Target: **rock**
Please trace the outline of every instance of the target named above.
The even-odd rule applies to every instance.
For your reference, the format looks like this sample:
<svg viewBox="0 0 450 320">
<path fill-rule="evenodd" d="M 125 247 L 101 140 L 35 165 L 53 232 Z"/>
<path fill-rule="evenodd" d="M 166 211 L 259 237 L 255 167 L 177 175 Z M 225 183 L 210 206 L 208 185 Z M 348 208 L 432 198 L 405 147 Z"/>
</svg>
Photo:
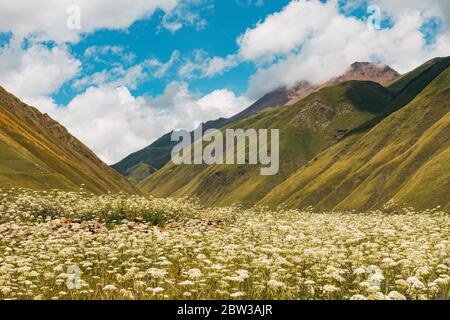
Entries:
<svg viewBox="0 0 450 320">
<path fill-rule="evenodd" d="M 81 229 L 81 224 L 77 223 L 73 223 L 71 226 L 71 229 L 76 231 Z"/>
<path fill-rule="evenodd" d="M 135 223 L 138 223 L 143 224 L 145 222 L 144 219 L 145 218 L 139 217 L 135 217 L 134 220 Z"/>
</svg>

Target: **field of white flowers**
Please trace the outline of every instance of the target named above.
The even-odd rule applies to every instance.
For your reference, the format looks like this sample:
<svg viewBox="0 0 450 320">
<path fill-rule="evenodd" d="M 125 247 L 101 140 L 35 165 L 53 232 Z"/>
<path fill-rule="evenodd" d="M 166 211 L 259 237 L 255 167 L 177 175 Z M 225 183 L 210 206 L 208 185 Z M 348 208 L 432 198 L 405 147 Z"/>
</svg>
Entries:
<svg viewBox="0 0 450 320">
<path fill-rule="evenodd" d="M 197 203 L 185 200 L 155 199 L 117 195 L 92 196 L 84 193 L 40 192 L 15 189 L 0 191 L 0 299 L 394 299 L 450 299 L 450 215 L 438 210 L 415 212 L 409 209 L 355 213 L 315 213 L 308 211 L 228 208 L 203 208 Z"/>
</svg>

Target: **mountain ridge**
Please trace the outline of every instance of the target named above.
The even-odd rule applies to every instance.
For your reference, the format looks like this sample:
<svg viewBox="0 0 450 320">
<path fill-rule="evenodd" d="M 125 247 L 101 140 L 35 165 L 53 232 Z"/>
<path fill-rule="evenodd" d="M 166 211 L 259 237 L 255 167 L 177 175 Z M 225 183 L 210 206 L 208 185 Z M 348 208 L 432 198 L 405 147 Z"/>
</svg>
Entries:
<svg viewBox="0 0 450 320">
<path fill-rule="evenodd" d="M 58 188 L 65 190 L 77 190 L 83 185 L 85 189 L 97 193 L 114 192 L 141 193 L 132 184 L 104 163 L 89 149 L 82 143 L 68 132 L 66 128 L 53 119 L 47 114 L 43 114 L 33 107 L 27 105 L 0 86 L 0 165 L 0 181 L 3 186 L 16 186 L 40 189 Z"/>
<path fill-rule="evenodd" d="M 310 150 L 310 141 L 321 141 L 323 148 L 312 153 L 302 161 L 291 164 L 287 163 L 281 164 L 280 168 L 292 168 L 278 179 L 266 180 L 255 173 L 249 177 L 245 167 L 227 166 L 222 167 L 174 166 L 169 164 L 140 183 L 139 187 L 145 192 L 162 197 L 173 196 L 177 197 L 192 196 L 198 197 L 208 205 L 230 205 L 234 203 L 249 206 L 256 204 L 273 206 L 278 205 L 299 208 L 311 206 L 325 210 L 359 210 L 379 207 L 392 200 L 421 209 L 430 209 L 439 203 L 449 209 L 450 200 L 448 195 L 443 194 L 449 185 L 450 141 L 449 108 L 450 58 L 438 58 L 428 62 L 383 88 L 390 96 L 370 118 L 357 125 L 357 121 L 351 122 L 354 127 L 343 131 L 342 124 L 334 128 L 340 131 L 334 138 L 336 142 L 328 144 L 316 136 L 304 132 L 297 138 L 281 133 L 283 126 L 296 119 L 296 114 L 288 112 L 292 110 L 302 112 L 319 95 L 327 99 L 328 106 L 338 107 L 343 95 L 336 95 L 340 88 L 347 86 L 351 89 L 344 95 L 346 99 L 352 96 L 349 92 L 355 92 L 354 101 L 362 96 L 361 105 L 365 108 L 376 108 L 379 102 L 369 102 L 368 95 L 375 85 L 366 86 L 367 82 L 351 81 L 328 87 L 312 94 L 295 105 L 267 110 L 232 125 L 242 128 L 263 126 L 265 128 L 280 127 L 280 155 L 284 143 L 290 147 L 284 149 L 282 158 L 303 159 L 300 152 L 291 157 L 288 153 L 306 147 L 305 151 Z M 321 131 L 321 137 L 329 136 L 331 132 Z M 433 187 L 432 176 L 439 188 Z M 415 190 L 420 190 L 423 194 L 419 196 Z M 279 116 L 286 110 L 286 116 Z M 415 193 L 417 199 L 411 199 Z"/>
<path fill-rule="evenodd" d="M 313 85 L 306 82 L 301 82 L 291 88 L 279 88 L 265 95 L 250 106 L 239 113 L 227 119 L 223 118 L 206 122 L 203 126 L 205 130 L 214 128 L 218 129 L 246 118 L 264 110 L 271 108 L 276 108 L 285 105 L 292 105 L 309 95 L 321 89 L 337 84 L 337 83 L 351 80 L 372 81 L 382 84 L 386 84 L 396 79 L 401 75 L 398 72 L 386 65 L 378 65 L 367 62 L 354 62 L 343 75 L 329 80 L 321 85 Z M 142 171 L 150 175 L 162 168 L 166 163 L 170 161 L 170 152 L 177 142 L 171 142 L 169 138 L 171 133 L 167 133 L 155 141 L 155 142 L 143 149 L 129 155 L 111 167 L 127 177 L 135 183 L 143 180 L 147 176 L 141 175 Z"/>
<path fill-rule="evenodd" d="M 378 106 L 385 105 L 391 98 L 391 93 L 379 84 L 365 81 L 347 81 L 332 87 L 325 87 L 292 106 L 287 106 L 266 110 L 224 128 L 256 129 L 280 129 L 280 173 L 275 176 L 260 176 L 258 166 L 236 165 L 216 165 L 178 166 L 168 163 L 164 168 L 147 178 L 138 185 L 143 191 L 158 197 L 177 196 L 199 196 L 205 203 L 213 205 L 227 205 L 236 201 L 242 204 L 250 205 L 261 198 L 273 188 L 287 178 L 299 167 L 304 165 L 324 149 L 339 141 L 343 133 L 371 119 L 383 110 Z"/>
<path fill-rule="evenodd" d="M 403 107 L 392 113 L 374 126 L 350 135 L 340 144 L 334 146 L 317 157 L 316 161 L 298 171 L 258 203 L 262 205 L 276 205 L 283 204 L 288 206 L 303 207 L 311 205 L 319 209 L 328 210 L 367 209 L 381 206 L 391 200 L 395 203 L 412 206 L 418 209 L 430 209 L 440 205 L 446 210 L 450 210 L 450 200 L 447 191 L 450 186 L 449 172 L 450 154 L 450 87 L 450 58 L 445 58 L 427 68 L 441 69 L 440 62 L 447 67 L 440 73 L 413 99 Z"/>
</svg>

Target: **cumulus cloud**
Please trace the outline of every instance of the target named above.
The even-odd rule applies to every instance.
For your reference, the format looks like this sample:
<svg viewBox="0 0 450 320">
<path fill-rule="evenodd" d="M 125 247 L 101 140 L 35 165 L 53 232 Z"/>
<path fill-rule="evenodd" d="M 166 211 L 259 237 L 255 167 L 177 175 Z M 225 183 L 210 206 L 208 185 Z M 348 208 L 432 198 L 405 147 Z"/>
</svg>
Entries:
<svg viewBox="0 0 450 320">
<path fill-rule="evenodd" d="M 449 0 L 424 1 L 397 1 L 374 0 L 391 18 L 393 25 L 391 29 L 374 30 L 367 27 L 366 22 L 345 14 L 336 0 L 325 2 L 317 0 L 294 0 L 279 12 L 268 16 L 254 27 L 247 30 L 238 39 L 239 49 L 237 53 L 222 57 L 211 57 L 201 51 L 184 61 L 178 75 L 185 79 L 208 78 L 221 74 L 245 60 L 256 63 L 257 71 L 251 78 L 247 96 L 237 96 L 230 90 L 220 89 L 203 96 L 191 92 L 185 82 L 171 82 L 162 95 L 155 97 L 134 96 L 130 91 L 136 88 L 149 77 L 163 77 L 181 57 L 176 50 L 167 61 L 151 58 L 135 64 L 135 55 L 127 55 L 124 48 L 116 46 L 100 46 L 87 48 L 82 71 L 80 61 L 72 55 L 64 43 L 79 41 L 81 36 L 99 29 L 126 29 L 136 20 L 149 16 L 156 10 L 160 9 L 166 12 L 161 26 L 174 32 L 187 23 L 201 29 L 205 23 L 198 14 L 189 14 L 189 7 L 176 0 L 131 0 L 125 3 L 117 0 L 58 0 L 36 1 L 0 1 L 0 32 L 12 32 L 13 36 L 11 43 L 0 49 L 0 84 L 30 104 L 37 106 L 60 122 L 109 163 L 114 163 L 130 153 L 144 147 L 163 134 L 173 129 L 193 129 L 198 122 L 234 115 L 253 103 L 246 97 L 257 98 L 279 86 L 290 86 L 302 80 L 319 83 L 342 73 L 354 61 L 379 61 L 390 65 L 401 72 L 406 72 L 429 58 L 450 53 L 450 36 L 448 30 Z M 57 106 L 51 96 L 69 81 L 73 81 L 72 87 L 85 90 L 73 98 L 67 106 Z M 447 29 L 436 36 L 430 44 L 425 43 L 421 29 L 426 20 L 437 16 Z M 68 5 L 80 5 L 82 16 L 82 30 L 69 30 L 66 26 Z M 347 9 L 352 10 L 361 4 L 367 4 L 367 0 L 356 0 Z M 190 5 L 210 4 L 204 0 L 189 0 Z M 38 43 L 45 40 L 56 42 L 52 47 Z M 96 73 L 88 73 L 90 63 L 96 66 Z M 21 45 L 24 38 L 30 40 L 25 48 Z M 246 1 L 250 3 L 262 3 L 262 1 Z M 97 67 L 103 64 L 103 70 Z M 112 66 L 109 61 L 116 61 Z"/>
<path fill-rule="evenodd" d="M 109 65 L 111 60 L 115 60 L 119 62 L 124 65 L 128 65 L 134 62 L 136 58 L 135 54 L 126 50 L 123 46 L 111 45 L 106 45 L 102 46 L 92 46 L 87 48 L 84 53 L 84 58 L 86 59 L 86 63 L 90 63 L 92 62 L 96 64 Z"/>
<path fill-rule="evenodd" d="M 74 77 L 79 73 L 81 66 L 81 62 L 70 54 L 68 50 L 65 46 L 55 46 L 51 48 L 37 44 L 25 49 L 12 46 L 7 46 L 0 48 L 0 60 L 2 63 L 0 70 L 0 85 L 1 85 L 21 98 L 27 103 L 35 105 L 41 104 L 47 107 L 53 105 L 52 99 L 48 97 L 52 93 L 59 90 L 63 84 Z"/>
<path fill-rule="evenodd" d="M 210 110 L 219 109 L 219 112 L 223 118 L 224 117 L 228 118 L 233 116 L 237 114 L 247 107 L 251 105 L 254 101 L 249 100 L 246 96 L 236 96 L 234 92 L 227 89 L 220 89 L 214 91 L 198 100 L 198 104 L 200 105 L 203 110 Z"/>
<path fill-rule="evenodd" d="M 18 38 L 32 37 L 39 41 L 48 40 L 60 43 L 65 42 L 76 42 L 80 40 L 80 35 L 90 33 L 100 29 L 126 29 L 135 21 L 150 16 L 159 8 L 168 13 L 176 7 L 178 0 L 130 0 L 125 2 L 121 0 L 40 0 L 32 1 L 26 0 L 0 1 L 0 32 L 12 32 Z M 81 11 L 81 30 L 67 28 L 67 21 L 71 16 L 66 10 L 73 5 L 78 6 Z"/>
<path fill-rule="evenodd" d="M 181 129 L 192 130 L 198 122 L 202 122 L 221 117 L 228 117 L 248 107 L 252 102 L 243 97 L 236 97 L 233 92 L 226 90 L 219 90 L 202 97 L 189 91 L 186 83 L 173 82 L 167 86 L 163 94 L 156 97 L 133 96 L 126 87 L 115 87 L 109 86 L 91 87 L 76 97 L 65 107 L 49 106 L 40 110 L 48 113 L 68 128 L 70 132 L 76 136 L 108 163 L 112 164 L 120 160 L 129 154 L 144 147 L 157 138 L 173 129 Z"/>
<path fill-rule="evenodd" d="M 94 85 L 99 86 L 108 85 L 114 87 L 125 86 L 133 90 L 140 84 L 151 78 L 160 78 L 164 76 L 179 58 L 179 51 L 174 51 L 168 61 L 164 63 L 155 58 L 146 59 L 140 63 L 125 68 L 122 63 L 117 63 L 112 65 L 106 65 L 107 68 L 101 71 L 86 75 L 74 81 L 73 86 L 76 89 L 82 89 Z M 98 61 L 100 55 L 96 55 Z M 89 49 L 88 54 L 89 56 L 91 54 Z"/>
<path fill-rule="evenodd" d="M 318 1 L 292 1 L 281 11 L 267 16 L 263 22 L 259 22 L 255 27 L 246 31 L 238 40 L 240 48 L 239 52 L 241 57 L 246 60 L 255 60 L 274 57 L 274 55 L 286 53 L 300 45 L 309 36 L 314 32 L 322 28 L 334 17 L 336 13 L 334 7 Z"/>
<path fill-rule="evenodd" d="M 220 57 L 209 57 L 204 51 L 200 50 L 195 50 L 193 59 L 187 59 L 179 70 L 179 76 L 186 78 L 210 78 L 215 76 L 220 75 L 229 70 L 233 68 L 239 63 L 236 55 L 229 55 L 224 58 Z"/>
<path fill-rule="evenodd" d="M 392 28 L 377 30 L 367 27 L 366 21 L 342 14 L 337 1 L 332 0 L 325 3 L 317 0 L 310 1 L 293 1 L 278 13 L 270 15 L 252 29 L 247 30 L 238 40 L 242 59 L 254 61 L 260 66 L 250 80 L 249 97 L 258 97 L 278 87 L 295 85 L 298 81 L 308 81 L 314 83 L 321 83 L 344 72 L 350 64 L 356 61 L 370 61 L 383 62 L 402 72 L 408 71 L 427 60 L 436 56 L 447 55 L 450 51 L 450 33 L 442 33 L 436 36 L 434 44 L 426 45 L 421 29 L 424 23 L 430 16 L 425 14 L 420 5 L 410 7 L 405 11 L 392 7 L 386 9 L 396 17 Z M 267 62 L 262 65 L 261 60 Z"/>
<path fill-rule="evenodd" d="M 420 11 L 424 18 L 439 17 L 443 23 L 449 26 L 450 22 L 450 1 L 446 0 L 430 0 L 426 1 L 416 0 L 372 0 L 371 3 L 379 6 L 396 21 L 402 18 L 402 16 L 414 10 Z"/>
<path fill-rule="evenodd" d="M 211 0 L 183 0 L 178 2 L 177 6 L 163 17 L 160 28 L 164 28 L 168 30 L 173 33 L 181 29 L 185 25 L 194 27 L 198 31 L 204 29 L 207 25 L 206 19 L 202 18 L 202 12 L 211 10 L 214 7 Z"/>
<path fill-rule="evenodd" d="M 156 78 L 164 77 L 181 57 L 176 49 L 166 62 L 156 58 L 149 58 L 137 63 L 135 55 L 126 51 L 124 47 L 113 45 L 87 47 L 83 55 L 75 58 L 70 52 L 68 43 L 76 43 L 86 34 L 102 29 L 126 29 L 135 21 L 149 16 L 159 9 L 165 11 L 162 26 L 175 31 L 183 25 L 191 25 L 200 30 L 206 23 L 197 12 L 193 13 L 190 8 L 201 5 L 205 11 L 211 9 L 210 0 L 191 0 L 180 2 L 176 0 L 131 0 L 126 2 L 115 0 L 57 0 L 35 1 L 0 1 L 0 32 L 10 32 L 13 38 L 0 48 L 0 84 L 26 102 L 51 115 L 108 163 L 114 163 L 130 153 L 146 146 L 154 140 L 173 129 L 193 129 L 196 124 L 221 117 L 229 117 L 249 106 L 252 102 L 226 89 L 217 90 L 203 96 L 190 92 L 186 83 L 173 82 L 168 85 L 162 95 L 155 97 L 135 96 L 130 92 L 151 77 Z M 221 73 L 234 64 L 232 56 L 224 58 L 205 58 L 205 61 L 194 60 L 186 78 L 197 74 L 205 78 Z M 83 90 L 66 105 L 58 105 L 51 97 L 68 83 L 76 90 Z M 66 26 L 68 16 L 67 7 L 77 5 L 81 10 L 81 30 L 69 30 Z"/>
</svg>

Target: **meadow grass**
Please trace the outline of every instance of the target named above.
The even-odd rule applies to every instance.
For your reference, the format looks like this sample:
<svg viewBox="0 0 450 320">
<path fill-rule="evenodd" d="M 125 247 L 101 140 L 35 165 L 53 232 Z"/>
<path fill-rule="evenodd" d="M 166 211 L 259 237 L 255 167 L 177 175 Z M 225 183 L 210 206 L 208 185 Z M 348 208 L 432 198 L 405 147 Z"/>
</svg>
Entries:
<svg viewBox="0 0 450 320">
<path fill-rule="evenodd" d="M 411 209 L 389 209 L 360 213 L 318 213 L 311 210 L 270 210 L 266 208 L 243 209 L 238 207 L 206 208 L 195 202 L 184 199 L 161 199 L 111 195 L 97 196 L 82 192 L 39 192 L 21 189 L 0 190 L 0 299 L 394 299 L 448 299 L 450 291 L 450 215 L 437 209 L 418 213 Z"/>
</svg>

